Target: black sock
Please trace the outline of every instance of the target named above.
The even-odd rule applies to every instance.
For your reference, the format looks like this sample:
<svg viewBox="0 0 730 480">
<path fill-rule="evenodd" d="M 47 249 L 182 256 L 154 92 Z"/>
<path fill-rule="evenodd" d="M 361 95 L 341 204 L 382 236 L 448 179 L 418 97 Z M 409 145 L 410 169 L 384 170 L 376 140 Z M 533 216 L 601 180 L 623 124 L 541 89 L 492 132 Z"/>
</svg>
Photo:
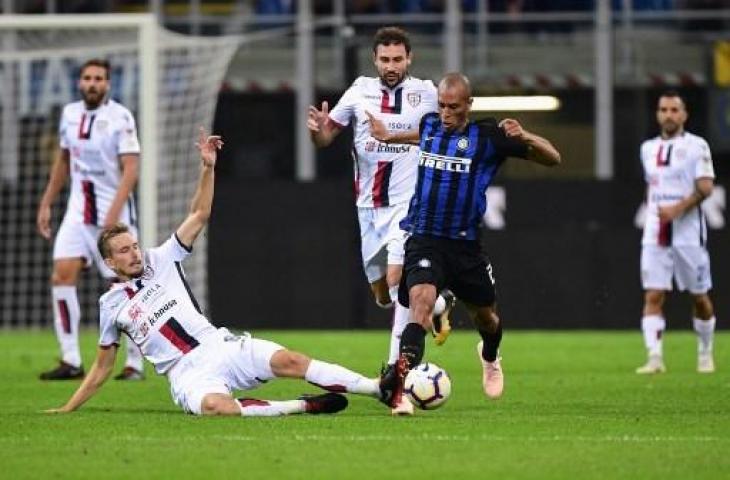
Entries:
<svg viewBox="0 0 730 480">
<path fill-rule="evenodd" d="M 496 359 L 498 350 L 502 337 L 502 326 L 500 321 L 495 332 L 493 333 L 489 333 L 485 330 L 479 328 L 479 333 L 483 340 L 482 354 L 482 358 L 488 362 L 494 362 Z"/>
<path fill-rule="evenodd" d="M 403 331 L 401 336 L 400 349 L 401 354 L 405 355 L 409 365 L 408 364 L 409 369 L 413 368 L 420 364 L 424 355 L 426 331 L 419 323 L 408 323 Z"/>
</svg>

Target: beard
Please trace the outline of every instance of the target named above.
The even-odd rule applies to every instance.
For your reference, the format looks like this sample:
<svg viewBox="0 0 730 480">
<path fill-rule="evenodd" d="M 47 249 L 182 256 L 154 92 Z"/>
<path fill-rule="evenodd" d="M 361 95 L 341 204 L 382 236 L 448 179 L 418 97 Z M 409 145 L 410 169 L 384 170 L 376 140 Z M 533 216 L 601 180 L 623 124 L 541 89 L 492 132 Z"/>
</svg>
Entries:
<svg viewBox="0 0 730 480">
<path fill-rule="evenodd" d="M 402 73 L 382 74 L 380 76 L 381 82 L 391 88 L 395 87 L 397 85 L 402 82 L 407 75 L 407 71 Z"/>
<path fill-rule="evenodd" d="M 81 95 L 84 102 L 88 107 L 95 108 L 101 104 L 105 97 L 105 93 L 95 89 L 93 90 L 81 90 Z"/>
</svg>

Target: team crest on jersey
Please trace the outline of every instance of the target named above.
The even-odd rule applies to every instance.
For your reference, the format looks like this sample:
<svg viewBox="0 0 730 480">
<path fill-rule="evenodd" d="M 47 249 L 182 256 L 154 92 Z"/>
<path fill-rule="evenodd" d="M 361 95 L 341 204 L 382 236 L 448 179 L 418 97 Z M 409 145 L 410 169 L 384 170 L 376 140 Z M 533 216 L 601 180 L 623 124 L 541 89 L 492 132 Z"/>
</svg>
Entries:
<svg viewBox="0 0 730 480">
<path fill-rule="evenodd" d="M 467 150 L 469 147 L 469 142 L 468 138 L 464 137 L 461 137 L 457 142 L 457 148 L 460 150 Z"/>
<path fill-rule="evenodd" d="M 374 151 L 378 143 L 378 142 L 373 141 L 369 141 L 365 143 L 364 150 L 368 152 L 370 152 Z"/>
<path fill-rule="evenodd" d="M 421 94 L 416 92 L 411 92 L 413 93 L 408 93 L 406 96 L 408 102 L 410 106 L 414 108 L 417 107 L 421 102 Z"/>
<path fill-rule="evenodd" d="M 138 304 L 133 304 L 130 308 L 128 312 L 129 317 L 131 318 L 132 322 L 137 322 L 142 314 L 143 312 L 141 308 Z"/>
<path fill-rule="evenodd" d="M 148 265 L 145 267 L 141 276 L 142 279 L 148 280 L 152 279 L 154 275 L 154 271 L 152 267 Z"/>
</svg>

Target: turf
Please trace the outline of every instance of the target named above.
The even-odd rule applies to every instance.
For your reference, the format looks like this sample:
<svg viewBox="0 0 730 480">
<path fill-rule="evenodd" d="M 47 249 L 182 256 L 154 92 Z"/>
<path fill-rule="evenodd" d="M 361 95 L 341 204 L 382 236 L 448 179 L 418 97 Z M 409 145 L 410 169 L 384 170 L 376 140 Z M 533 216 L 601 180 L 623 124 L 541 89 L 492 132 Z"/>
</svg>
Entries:
<svg viewBox="0 0 730 480">
<path fill-rule="evenodd" d="M 297 416 L 263 419 L 201 418 L 185 415 L 170 401 L 166 380 L 149 372 L 147 381 L 131 383 L 109 381 L 98 395 L 75 414 L 43 415 L 42 409 L 61 405 L 75 388 L 77 382 L 41 383 L 36 374 L 50 365 L 57 351 L 51 332 L 3 332 L 0 336 L 2 359 L 0 374 L 0 478 L 147 478 L 394 479 L 640 478 L 645 479 L 729 478 L 730 466 L 730 347 L 730 334 L 721 333 L 716 340 L 718 372 L 712 375 L 695 374 L 695 340 L 690 332 L 671 332 L 664 343 L 668 374 L 648 377 L 635 375 L 632 370 L 644 360 L 639 332 L 508 332 L 503 343 L 506 395 L 499 401 L 488 401 L 482 393 L 473 332 L 456 331 L 443 348 L 428 344 L 427 358 L 447 369 L 452 378 L 453 395 L 443 408 L 407 418 L 391 418 L 387 409 L 372 399 L 351 396 L 348 410 L 333 416 Z M 324 360 L 338 362 L 373 376 L 388 345 L 385 332 L 253 332 Z M 270 383 L 255 393 L 258 398 L 282 399 L 317 390 L 301 381 L 283 380 Z M 86 364 L 90 366 L 96 333 L 89 331 L 83 337 Z"/>
</svg>

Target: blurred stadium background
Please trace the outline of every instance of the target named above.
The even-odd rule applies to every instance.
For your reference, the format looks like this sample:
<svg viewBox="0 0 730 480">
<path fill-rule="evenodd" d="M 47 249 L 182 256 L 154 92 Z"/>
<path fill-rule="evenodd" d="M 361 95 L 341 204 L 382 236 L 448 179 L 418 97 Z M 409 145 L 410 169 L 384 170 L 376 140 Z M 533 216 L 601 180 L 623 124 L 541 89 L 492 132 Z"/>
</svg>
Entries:
<svg viewBox="0 0 730 480">
<path fill-rule="evenodd" d="M 208 124 L 227 141 L 220 163 L 214 212 L 206 243 L 198 246 L 198 264 L 193 265 L 194 288 L 217 325 L 253 328 L 384 328 L 390 319 L 373 305 L 360 265 L 357 227 L 353 209 L 348 135 L 342 135 L 330 149 L 314 152 L 305 129 L 306 106 L 326 99 L 332 105 L 356 76 L 373 74 L 369 39 L 377 28 L 388 23 L 403 26 L 412 34 L 414 49 L 413 75 L 437 81 L 446 71 L 461 70 L 470 77 L 478 95 L 551 94 L 560 100 L 560 109 L 544 112 L 493 112 L 494 117 L 515 116 L 529 128 L 553 140 L 563 154 L 563 166 L 545 173 L 515 161 L 508 162 L 498 178 L 485 222 L 484 241 L 496 267 L 501 311 L 508 328 L 638 328 L 642 298 L 638 270 L 640 230 L 635 226 L 644 191 L 638 152 L 640 141 L 657 133 L 653 110 L 659 92 L 676 87 L 687 99 L 690 115 L 687 128 L 709 140 L 718 177 L 714 196 L 706 201 L 719 328 L 730 311 L 730 237 L 726 223 L 726 191 L 730 166 L 730 6 L 728 0 L 413 0 L 407 1 L 363 0 L 4 0 L 0 65 L 3 80 L 0 177 L 0 325 L 5 328 L 53 326 L 47 282 L 51 265 L 51 247 L 35 234 L 35 211 L 51 162 L 58 109 L 73 98 L 78 61 L 96 55 L 108 56 L 119 65 L 113 76 L 114 93 L 136 112 L 143 143 L 143 163 L 155 162 L 141 182 L 145 239 L 164 239 L 183 214 L 196 169 L 189 142 L 198 123 Z M 106 22 L 112 15 L 147 14 L 155 22 L 155 77 L 146 77 L 141 63 L 151 47 L 126 26 L 113 35 L 100 19 L 95 28 L 67 27 L 89 13 Z M 96 324 L 95 303 L 102 284 L 92 272 L 82 281 L 83 322 Z M 676 296 L 669 301 L 668 318 L 672 328 L 690 328 L 689 302 Z M 144 93 L 150 91 L 144 77 L 155 81 L 152 113 L 143 114 Z M 58 23 L 54 26 L 20 28 L 20 22 L 43 17 Z M 64 65 L 62 78 L 49 77 L 54 60 Z M 65 203 L 58 202 L 54 213 L 59 221 Z"/>
</svg>

